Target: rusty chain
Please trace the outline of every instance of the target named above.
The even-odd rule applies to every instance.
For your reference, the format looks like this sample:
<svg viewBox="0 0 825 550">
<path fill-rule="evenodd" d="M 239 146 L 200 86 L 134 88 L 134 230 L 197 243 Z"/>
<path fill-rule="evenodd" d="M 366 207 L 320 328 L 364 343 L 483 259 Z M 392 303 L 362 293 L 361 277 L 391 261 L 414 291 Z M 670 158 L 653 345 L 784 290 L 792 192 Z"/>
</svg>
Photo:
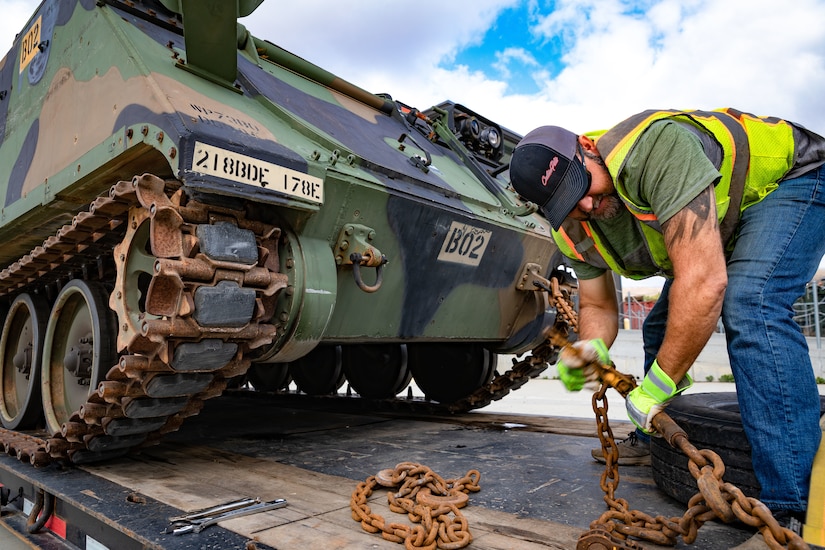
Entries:
<svg viewBox="0 0 825 550">
<path fill-rule="evenodd" d="M 810 548 L 796 533 L 779 525 L 766 506 L 755 498 L 746 497 L 737 487 L 723 481 L 725 467 L 718 455 L 710 450 L 700 450 L 690 444 L 684 431 L 663 412 L 653 419 L 654 426 L 674 448 L 678 448 L 688 457 L 691 474 L 697 481 L 699 492 L 690 499 L 686 513 L 680 518 L 655 517 L 629 508 L 627 501 L 614 496 L 619 483 L 618 451 L 607 417 L 606 389 L 613 386 L 624 397 L 636 385 L 633 377 L 617 372 L 613 366 L 598 365 L 603 385 L 593 396 L 593 407 L 606 464 L 600 483 L 609 509 L 580 537 L 577 548 L 581 550 L 604 547 L 637 549 L 638 545 L 626 537 L 633 537 L 664 545 L 674 545 L 680 535 L 688 545 L 695 541 L 698 530 L 706 521 L 716 518 L 726 522 L 739 520 L 760 530 L 770 548 Z M 478 471 L 472 470 L 460 480 L 443 480 L 427 467 L 403 462 L 393 470 L 385 470 L 361 483 L 353 494 L 351 505 L 354 517 L 370 532 L 382 531 L 383 538 L 405 543 L 407 548 L 463 548 L 471 541 L 465 519 L 458 509 L 466 503 L 468 492 L 478 491 Z M 570 302 L 570 290 L 560 285 L 556 277 L 549 280 L 538 277 L 534 284 L 547 292 L 551 306 L 557 310 L 556 322 L 548 331 L 543 342 L 526 358 L 482 388 L 449 407 L 452 411 L 476 408 L 504 396 L 544 370 L 568 341 L 569 330 L 578 330 L 577 315 Z M 122 223 L 128 209 L 134 202 L 127 182 L 119 182 L 110 196 L 98 199 L 87 213 L 79 214 L 71 226 L 64 227 L 58 235 L 3 272 L 4 291 L 24 287 L 33 280 L 30 276 L 53 251 L 66 257 L 65 246 L 83 250 L 73 243 L 95 242 L 103 232 L 100 227 L 112 228 Z M 0 442 L 5 452 L 34 465 L 43 465 L 55 458 L 62 458 L 103 434 L 97 426 L 115 413 L 102 392 L 100 400 L 86 403 L 86 422 L 76 415 L 64 428 L 65 434 L 57 434 L 49 440 L 0 429 Z M 189 408 L 169 417 L 167 423 L 150 438 L 155 442 L 160 433 L 174 430 L 187 415 L 196 414 L 203 400 L 219 394 L 226 379 L 244 370 L 249 363 L 237 361 L 224 369 L 209 388 L 196 396 L 190 396 Z M 394 523 L 387 525 L 379 515 L 371 514 L 366 502 L 376 486 L 394 487 L 404 481 L 398 493 L 388 495 L 391 510 L 408 514 L 418 525 L 412 528 Z M 122 378 L 116 365 L 108 375 L 117 382 Z M 73 434 L 72 427 L 83 427 L 82 434 Z M 100 420 L 89 412 L 101 409 Z M 452 511 L 454 519 L 445 519 Z"/>
<path fill-rule="evenodd" d="M 618 468 L 619 453 L 607 416 L 608 404 L 604 394 L 612 386 L 624 397 L 637 385 L 632 376 L 617 371 L 614 366 L 594 363 L 602 384 L 591 399 L 606 467 L 599 481 L 609 509 L 590 525 L 590 530 L 582 534 L 577 545 L 577 550 L 599 550 L 610 547 L 614 550 L 641 549 L 629 536 L 661 545 L 674 546 L 679 535 L 689 545 L 695 541 L 699 528 L 707 521 L 717 518 L 725 522 L 738 520 L 760 530 L 768 546 L 773 550 L 782 548 L 809 549 L 808 545 L 794 532 L 780 526 L 767 507 L 757 499 L 747 497 L 735 486 L 722 480 L 726 468 L 720 457 L 711 450 L 699 450 L 688 441 L 687 434 L 665 413 L 659 413 L 653 420 L 654 427 L 673 447 L 680 450 L 688 457 L 690 473 L 696 479 L 699 491 L 688 501 L 688 508 L 682 518 L 669 518 L 659 515 L 655 517 L 630 508 L 628 501 L 615 497 L 620 478 Z M 577 315 L 569 300 L 569 289 L 563 289 L 556 278 L 547 280 L 533 274 L 533 284 L 545 290 L 557 312 L 557 324 L 549 331 L 545 342 L 534 350 L 522 363 L 540 362 L 549 358 L 568 342 L 568 329 L 578 333 Z"/>
<path fill-rule="evenodd" d="M 472 540 L 467 521 L 459 509 L 465 506 L 469 499 L 469 493 L 479 491 L 480 472 L 471 469 L 463 478 L 445 480 L 426 466 L 410 462 L 402 462 L 393 469 L 386 469 L 358 484 L 351 497 L 352 518 L 360 523 L 365 531 L 372 533 L 381 532 L 383 539 L 404 544 L 407 550 L 421 549 L 430 550 L 438 549 L 451 550 L 467 547 Z M 418 524 L 413 526 L 397 523 L 389 523 L 380 515 L 372 512 L 368 501 L 377 486 L 397 490 L 388 492 L 387 497 L 390 510 L 397 513 L 406 513 L 412 522 Z"/>
<path fill-rule="evenodd" d="M 491 382 L 479 388 L 467 396 L 446 405 L 446 410 L 451 413 L 467 411 L 483 407 L 506 396 L 510 392 L 520 388 L 531 379 L 536 377 L 555 361 L 561 348 L 568 343 L 570 332 L 578 330 L 577 315 L 571 303 L 572 288 L 568 285 L 560 283 L 556 276 L 548 280 L 533 274 L 535 286 L 540 288 L 546 292 L 549 300 L 549 306 L 557 312 L 554 324 L 546 329 L 543 342 L 534 349 L 522 360 L 513 359 L 513 366 L 504 373 L 497 373 Z"/>
<path fill-rule="evenodd" d="M 616 497 L 616 490 L 619 484 L 618 451 L 607 417 L 608 405 L 605 395 L 608 388 L 613 387 L 624 397 L 636 386 L 635 380 L 631 376 L 618 372 L 613 365 L 594 365 L 599 369 L 602 386 L 593 396 L 592 402 L 606 467 L 599 481 L 609 509 L 590 525 L 590 531 L 583 533 L 577 544 L 577 550 L 593 550 L 608 547 L 618 550 L 641 548 L 628 536 L 658 544 L 674 546 L 679 536 L 688 544 L 692 544 L 696 539 L 699 528 L 707 521 L 717 519 L 727 523 L 737 520 L 760 530 L 768 547 L 774 550 L 785 548 L 797 550 L 810 548 L 797 533 L 779 525 L 767 507 L 758 499 L 746 496 L 734 485 L 724 481 L 725 466 L 718 454 L 708 449 L 699 450 L 688 441 L 687 435 L 664 411 L 657 414 L 652 421 L 654 428 L 673 447 L 682 451 L 688 458 L 689 471 L 697 482 L 698 492 L 688 501 L 688 509 L 682 517 L 652 516 L 638 510 L 631 509 L 627 501 Z"/>
<path fill-rule="evenodd" d="M 373 533 L 381 532 L 383 539 L 404 544 L 407 550 L 422 548 L 428 550 L 438 548 L 445 550 L 464 548 L 472 541 L 466 519 L 459 510 L 468 501 L 468 493 L 480 490 L 478 483 L 480 475 L 477 470 L 470 470 L 464 477 L 457 480 L 443 480 L 428 467 L 406 461 L 391 469 L 384 470 L 358 484 L 352 495 L 350 504 L 353 519 L 360 522 L 364 530 Z M 449 405 L 450 413 L 480 407 L 509 393 L 546 369 L 548 364 L 554 362 L 560 349 L 567 343 L 570 330 L 578 330 L 577 315 L 570 302 L 571 289 L 554 278 L 548 280 L 540 278 L 535 284 L 547 292 L 549 303 L 557 312 L 555 323 L 547 331 L 543 342 L 521 361 L 514 360 L 513 368 L 496 376 L 491 383 L 475 391 L 471 395 Z M 388 493 L 389 510 L 399 513 L 407 513 L 412 521 L 419 524 L 413 527 L 397 523 L 389 523 L 381 516 L 372 512 L 367 502 L 376 487 L 397 488 L 400 484 L 398 491 Z"/>
</svg>

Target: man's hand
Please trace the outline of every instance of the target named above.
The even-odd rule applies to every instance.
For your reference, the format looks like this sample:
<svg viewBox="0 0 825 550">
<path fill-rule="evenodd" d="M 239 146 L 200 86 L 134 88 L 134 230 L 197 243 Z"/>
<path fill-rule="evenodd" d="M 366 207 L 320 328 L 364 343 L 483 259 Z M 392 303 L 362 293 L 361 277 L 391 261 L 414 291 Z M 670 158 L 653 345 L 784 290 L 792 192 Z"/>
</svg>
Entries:
<svg viewBox="0 0 825 550">
<path fill-rule="evenodd" d="M 626 402 L 627 413 L 630 419 L 639 429 L 648 434 L 652 434 L 656 431 L 652 426 L 651 421 L 670 401 L 674 397 L 692 386 L 693 382 L 689 374 L 685 375 L 677 386 L 661 368 L 655 359 L 650 370 L 640 385 L 635 388 L 627 395 Z"/>
<path fill-rule="evenodd" d="M 601 338 L 597 339 L 577 341 L 564 347 L 561 352 L 557 365 L 557 369 L 560 378 L 568 391 L 580 391 L 583 387 L 598 383 L 598 375 L 595 369 L 590 365 L 595 362 L 599 362 L 603 364 L 610 364 L 610 359 L 607 347 Z"/>
</svg>

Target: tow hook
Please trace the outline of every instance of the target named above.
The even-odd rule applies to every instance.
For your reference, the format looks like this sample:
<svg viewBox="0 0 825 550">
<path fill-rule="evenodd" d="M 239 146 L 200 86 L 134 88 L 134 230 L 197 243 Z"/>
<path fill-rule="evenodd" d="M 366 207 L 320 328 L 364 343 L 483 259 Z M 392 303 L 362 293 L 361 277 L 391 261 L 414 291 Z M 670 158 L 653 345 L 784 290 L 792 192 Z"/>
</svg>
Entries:
<svg viewBox="0 0 825 550">
<path fill-rule="evenodd" d="M 347 224 L 342 227 L 335 245 L 334 250 L 336 264 L 340 266 L 351 265 L 353 269 L 353 274 L 356 285 L 363 291 L 369 293 L 376 292 L 381 286 L 383 279 L 383 268 L 388 262 L 387 258 L 373 244 L 376 234 L 375 229 L 359 224 Z M 372 267 L 376 269 L 376 279 L 374 284 L 369 285 L 364 282 L 361 273 L 361 267 Z"/>
<path fill-rule="evenodd" d="M 377 258 L 369 253 L 363 255 L 358 253 L 353 253 L 349 256 L 353 267 L 353 275 L 357 286 L 363 291 L 368 293 L 372 293 L 376 291 L 380 288 L 383 281 L 383 268 L 387 261 L 386 256 L 380 254 L 380 258 Z M 361 265 L 371 267 L 375 267 L 376 271 L 376 279 L 374 285 L 367 285 L 363 280 L 361 276 L 360 269 Z"/>
<path fill-rule="evenodd" d="M 27 531 L 31 534 L 38 533 L 45 525 L 51 516 L 54 510 L 54 496 L 40 488 L 37 493 L 35 503 L 27 519 Z"/>
</svg>

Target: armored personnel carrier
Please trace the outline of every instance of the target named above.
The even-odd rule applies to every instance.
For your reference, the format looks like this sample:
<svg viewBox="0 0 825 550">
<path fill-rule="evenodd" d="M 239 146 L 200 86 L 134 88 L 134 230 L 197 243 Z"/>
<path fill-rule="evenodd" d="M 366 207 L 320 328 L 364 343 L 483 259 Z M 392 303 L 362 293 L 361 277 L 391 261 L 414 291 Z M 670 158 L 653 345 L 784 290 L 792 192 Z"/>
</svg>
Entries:
<svg viewBox="0 0 825 550">
<path fill-rule="evenodd" d="M 421 111 L 385 96 L 371 94 L 248 32 L 237 20 L 251 13 L 262 0 L 44 0 L 20 33 L 0 65 L 0 190 L 4 197 L 0 226 L 0 292 L 3 304 L 0 346 L 2 443 L 35 465 L 61 458 L 78 463 L 106 459 L 155 442 L 236 380 L 247 380 L 258 390 L 278 391 L 292 382 L 305 394 L 333 394 L 347 381 L 354 393 L 373 399 L 393 399 L 413 378 L 430 401 L 448 404 L 463 400 L 467 409 L 484 403 L 471 397 L 494 380 L 496 354 L 526 352 L 543 342 L 558 313 L 534 282 L 549 279 L 556 254 L 547 223 L 507 186 L 507 161 L 518 136 L 463 106 L 449 102 Z"/>
</svg>

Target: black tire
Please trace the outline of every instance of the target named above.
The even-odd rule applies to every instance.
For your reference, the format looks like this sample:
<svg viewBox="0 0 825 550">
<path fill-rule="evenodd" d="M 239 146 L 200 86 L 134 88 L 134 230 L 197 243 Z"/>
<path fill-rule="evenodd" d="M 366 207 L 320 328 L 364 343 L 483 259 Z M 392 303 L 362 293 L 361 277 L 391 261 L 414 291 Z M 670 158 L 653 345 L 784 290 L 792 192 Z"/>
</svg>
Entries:
<svg viewBox="0 0 825 550">
<path fill-rule="evenodd" d="M 408 364 L 417 385 L 427 398 L 443 404 L 452 403 L 469 395 L 492 380 L 495 374 L 496 364 L 496 355 L 480 345 L 473 343 L 428 343 L 424 344 L 407 344 Z"/>
<path fill-rule="evenodd" d="M 735 392 L 701 393 L 683 395 L 674 400 L 667 409 L 667 413 L 687 434 L 689 441 L 699 449 L 710 449 L 718 454 L 726 466 L 723 480 L 737 486 L 747 496 L 758 497 L 760 488 L 752 467 L 750 446 L 743 429 Z M 698 492 L 697 484 L 689 470 L 687 457 L 678 450 L 672 448 L 661 438 L 653 437 L 651 441 L 651 462 L 654 481 L 663 492 L 684 504 Z M 821 413 L 825 411 L 825 397 L 821 397 Z"/>
<path fill-rule="evenodd" d="M 345 378 L 342 366 L 341 353 L 341 346 L 335 345 L 319 345 L 306 355 L 289 363 L 289 374 L 295 383 L 298 390 L 309 395 L 317 396 L 334 394 L 344 384 Z"/>
<path fill-rule="evenodd" d="M 247 371 L 247 376 L 249 381 L 256 391 L 267 392 L 277 392 L 287 388 L 292 380 L 289 370 L 289 363 L 253 363 Z"/>
</svg>

